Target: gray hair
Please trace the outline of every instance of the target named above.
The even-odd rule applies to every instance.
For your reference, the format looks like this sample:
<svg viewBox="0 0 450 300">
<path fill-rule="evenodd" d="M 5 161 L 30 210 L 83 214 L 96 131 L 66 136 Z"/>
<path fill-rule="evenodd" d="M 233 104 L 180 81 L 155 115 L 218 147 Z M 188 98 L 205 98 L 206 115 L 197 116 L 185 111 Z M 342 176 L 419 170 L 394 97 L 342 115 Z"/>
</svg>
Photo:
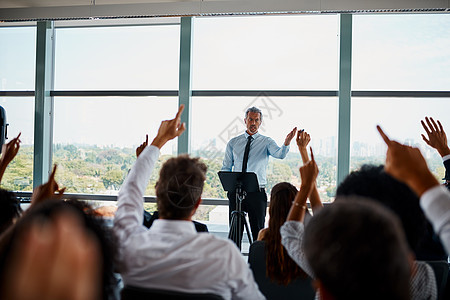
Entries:
<svg viewBox="0 0 450 300">
<path fill-rule="evenodd" d="M 255 113 L 259 113 L 260 115 L 260 119 L 262 122 L 262 116 L 263 118 L 262 112 L 259 108 L 252 106 L 254 107 L 251 107 L 247 109 L 245 114 L 245 118 L 247 118 L 249 112 Z"/>
</svg>

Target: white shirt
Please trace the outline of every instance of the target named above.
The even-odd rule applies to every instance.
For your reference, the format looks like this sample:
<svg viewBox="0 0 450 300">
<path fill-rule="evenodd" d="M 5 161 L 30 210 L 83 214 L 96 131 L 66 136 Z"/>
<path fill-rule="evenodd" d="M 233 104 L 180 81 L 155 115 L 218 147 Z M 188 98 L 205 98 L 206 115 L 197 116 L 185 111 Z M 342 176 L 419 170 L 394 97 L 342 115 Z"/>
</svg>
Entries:
<svg viewBox="0 0 450 300">
<path fill-rule="evenodd" d="M 125 285 L 166 290 L 171 290 L 190 293 L 212 293 L 221 296 L 225 299 L 264 299 L 255 282 L 252 273 L 235 245 L 228 240 L 218 238 L 209 233 L 197 233 L 192 222 L 179 220 L 156 220 L 150 229 L 143 227 L 143 195 L 155 163 L 159 155 L 159 148 L 149 145 L 140 155 L 125 181 L 118 195 L 118 209 L 115 217 L 113 230 L 118 242 L 118 267 Z"/>
<path fill-rule="evenodd" d="M 423 194 L 420 200 L 420 204 L 426 216 L 433 226 L 434 230 L 438 234 L 445 249 L 448 255 L 450 252 L 450 193 L 446 187 L 442 186 L 437 186 L 430 189 Z"/>
</svg>

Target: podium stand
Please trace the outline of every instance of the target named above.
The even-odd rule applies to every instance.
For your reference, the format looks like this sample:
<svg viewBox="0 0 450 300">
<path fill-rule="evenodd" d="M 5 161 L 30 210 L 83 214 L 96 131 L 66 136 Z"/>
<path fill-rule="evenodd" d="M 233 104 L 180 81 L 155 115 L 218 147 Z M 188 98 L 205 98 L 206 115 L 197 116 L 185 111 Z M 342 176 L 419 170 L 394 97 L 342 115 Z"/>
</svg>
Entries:
<svg viewBox="0 0 450 300">
<path fill-rule="evenodd" d="M 245 198 L 248 192 L 255 192 L 259 191 L 259 186 L 256 174 L 252 172 L 237 172 L 219 171 L 218 174 L 225 191 L 230 192 L 236 191 L 236 210 L 231 213 L 231 220 L 228 238 L 235 242 L 239 249 L 241 249 L 242 237 L 242 224 L 244 224 L 250 244 L 252 243 L 252 239 L 247 221 L 245 217 L 246 213 L 242 209 L 242 202 Z"/>
</svg>

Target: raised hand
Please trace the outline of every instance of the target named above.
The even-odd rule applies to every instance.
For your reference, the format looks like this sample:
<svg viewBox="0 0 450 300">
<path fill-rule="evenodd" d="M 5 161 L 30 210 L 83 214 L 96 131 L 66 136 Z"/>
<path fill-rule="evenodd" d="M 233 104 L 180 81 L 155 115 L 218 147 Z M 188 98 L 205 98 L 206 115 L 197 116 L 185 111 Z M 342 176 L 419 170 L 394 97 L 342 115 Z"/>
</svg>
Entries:
<svg viewBox="0 0 450 300">
<path fill-rule="evenodd" d="M 148 142 L 148 134 L 146 134 L 146 138 L 145 142 L 144 142 L 139 146 L 136 148 L 136 157 L 139 157 L 140 153 L 145 149 L 146 146 L 147 148 Z"/>
<path fill-rule="evenodd" d="M 19 133 L 18 136 L 2 146 L 2 155 L 0 159 L 0 182 L 6 169 L 9 164 L 14 158 L 17 154 L 20 148 L 20 137 L 21 133 Z"/>
<path fill-rule="evenodd" d="M 388 147 L 386 156 L 385 171 L 392 176 L 401 181 L 407 184 L 420 196 L 427 190 L 432 187 L 439 184 L 437 180 L 433 175 L 428 168 L 425 160 L 418 148 L 403 145 L 395 141 L 390 140 L 388 136 L 383 131 L 379 125 L 377 129 Z"/>
<path fill-rule="evenodd" d="M 49 200 L 62 199 L 64 192 L 66 188 L 59 188 L 59 187 L 55 180 L 55 176 L 57 165 L 54 165 L 52 172 L 47 183 L 41 185 L 35 188 L 32 195 L 31 200 L 32 205 L 35 205 L 44 201 Z"/>
<path fill-rule="evenodd" d="M 312 159 L 299 168 L 301 180 L 301 189 L 305 188 L 308 192 L 307 195 L 309 196 L 315 183 L 317 176 L 319 172 L 318 167 L 315 161 L 313 153 L 312 148 L 310 148 L 311 158 Z"/>
<path fill-rule="evenodd" d="M 290 145 L 291 142 L 294 137 L 296 132 L 297 132 L 297 127 L 294 128 L 294 129 L 287 134 L 284 145 L 286 146 Z"/>
<path fill-rule="evenodd" d="M 179 109 L 174 119 L 162 121 L 157 135 L 153 141 L 151 145 L 161 148 L 166 142 L 179 136 L 184 132 L 185 128 L 185 123 L 181 123 L 181 115 L 184 109 L 184 105 L 180 105 Z"/>
<path fill-rule="evenodd" d="M 307 150 L 307 146 L 309 143 L 311 139 L 309 134 L 303 129 L 297 132 L 296 142 L 302 159 L 303 163 L 305 163 L 309 161 Z"/>
<path fill-rule="evenodd" d="M 426 133 L 428 134 L 426 138 L 423 133 L 421 135 L 424 141 L 430 146 L 436 149 L 442 157 L 450 154 L 450 148 L 448 147 L 446 134 L 444 130 L 442 125 L 439 120 L 435 120 L 432 118 L 425 117 L 425 121 L 421 119 L 421 123 Z"/>
</svg>

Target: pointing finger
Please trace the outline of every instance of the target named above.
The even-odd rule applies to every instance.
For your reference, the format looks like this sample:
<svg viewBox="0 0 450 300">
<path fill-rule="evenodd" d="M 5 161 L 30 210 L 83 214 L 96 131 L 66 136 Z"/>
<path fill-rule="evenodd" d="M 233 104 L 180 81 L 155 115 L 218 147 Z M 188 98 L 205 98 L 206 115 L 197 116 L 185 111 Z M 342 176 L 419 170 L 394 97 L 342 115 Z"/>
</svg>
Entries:
<svg viewBox="0 0 450 300">
<path fill-rule="evenodd" d="M 177 113 L 175 119 L 180 119 L 181 115 L 184 110 L 184 104 L 181 104 Z"/>
<path fill-rule="evenodd" d="M 387 145 L 390 146 L 392 142 L 384 132 L 378 124 L 377 127 L 376 127 L 381 136 Z"/>
</svg>

